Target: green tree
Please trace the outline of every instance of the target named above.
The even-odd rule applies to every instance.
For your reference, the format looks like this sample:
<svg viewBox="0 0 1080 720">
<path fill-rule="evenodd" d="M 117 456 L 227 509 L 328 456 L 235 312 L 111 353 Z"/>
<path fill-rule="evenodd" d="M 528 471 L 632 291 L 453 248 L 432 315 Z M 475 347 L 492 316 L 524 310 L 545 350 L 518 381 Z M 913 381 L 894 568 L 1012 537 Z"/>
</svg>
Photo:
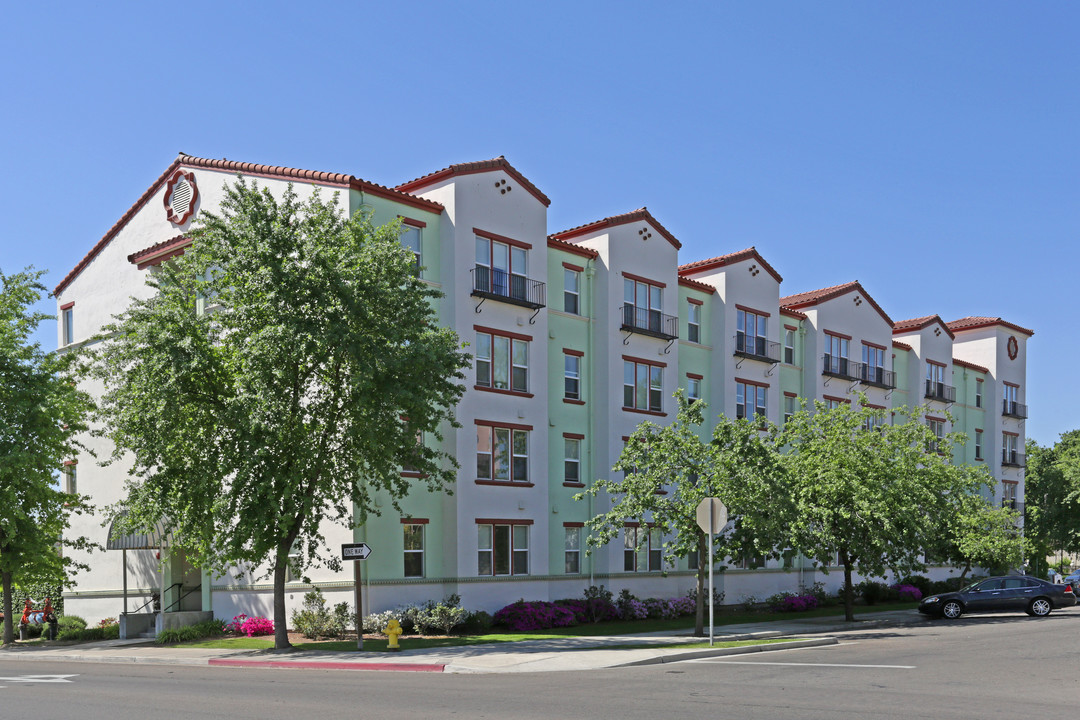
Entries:
<svg viewBox="0 0 1080 720">
<path fill-rule="evenodd" d="M 730 514 L 739 514 L 745 521 L 739 525 L 747 536 L 770 537 L 767 521 L 759 513 L 770 478 L 775 477 L 775 453 L 753 424 L 745 420 L 733 421 L 720 417 L 710 442 L 703 441 L 700 434 L 706 405 L 702 402 L 688 402 L 682 390 L 676 393 L 678 412 L 674 421 L 663 428 L 647 421 L 641 424 L 630 437 L 613 470 L 622 476 L 615 479 L 600 479 L 576 498 L 605 495 L 612 505 L 588 521 L 590 549 L 600 547 L 616 539 L 627 522 L 649 523 L 666 538 L 664 546 L 669 562 L 688 555 L 697 555 L 697 606 L 695 634 L 703 635 L 708 536 L 696 524 L 696 507 L 705 497 L 718 497 L 728 506 Z M 647 542 L 646 534 L 638 534 L 638 547 Z"/>
<path fill-rule="evenodd" d="M 1080 430 L 1073 430 L 1062 434 L 1053 447 L 1042 447 L 1029 438 L 1026 445 L 1025 496 L 1025 534 L 1031 544 L 1032 572 L 1044 577 L 1047 570 L 1047 557 L 1057 554 L 1080 551 Z"/>
<path fill-rule="evenodd" d="M 88 509 L 82 498 L 56 488 L 56 477 L 66 460 L 72 460 L 81 447 L 75 436 L 87 430 L 87 419 L 92 406 L 90 397 L 76 388 L 71 374 L 75 353 L 48 354 L 31 338 L 41 322 L 51 317 L 31 309 L 47 291 L 39 281 L 43 273 L 30 269 L 11 275 L 0 272 L 0 459 L 0 576 L 3 592 L 3 644 L 13 643 L 13 585 L 43 583 L 53 586 L 64 584 L 69 572 L 86 567 L 57 551 L 59 545 L 82 549 L 92 547 L 86 539 L 64 537 L 72 515 Z"/>
<path fill-rule="evenodd" d="M 285 582 L 291 554 L 300 568 L 340 563 L 325 551 L 324 520 L 356 527 L 378 511 L 375 494 L 389 493 L 393 508 L 416 487 L 445 491 L 455 478 L 456 462 L 440 449 L 443 429 L 456 424 L 451 413 L 461 396 L 467 359 L 454 332 L 439 328 L 432 304 L 441 295 L 416 277 L 413 256 L 400 245 L 398 223 L 375 227 L 366 213 L 345 219 L 334 200 L 324 201 L 317 192 L 301 202 L 290 186 L 281 199 L 241 178 L 226 188 L 219 215 L 201 212 L 188 250 L 147 279 L 155 292 L 145 300 L 136 299 L 105 332 L 95 368 L 105 387 L 102 417 L 118 458 L 126 455 L 134 461 L 126 502 L 128 530 L 164 522 L 194 563 L 218 573 L 235 563 L 267 563 L 273 573 L 275 646 L 287 649 Z M 401 476 L 404 464 L 419 471 L 419 480 Z"/>
<path fill-rule="evenodd" d="M 845 403 L 831 410 L 818 400 L 811 413 L 806 406 L 786 422 L 780 440 L 789 450 L 782 455 L 791 505 L 789 522 L 791 547 L 827 566 L 837 556 L 844 569 L 845 619 L 853 620 L 854 593 L 851 574 L 856 571 L 865 576 L 883 576 L 889 569 L 900 576 L 924 569 L 923 556 L 929 539 L 944 534 L 987 478 L 971 467 L 951 464 L 952 445 L 963 442 L 963 434 L 952 433 L 938 439 L 922 417 L 922 411 L 901 409 L 896 414 L 905 421 L 886 425 L 885 411 L 867 407 L 854 409 Z"/>
<path fill-rule="evenodd" d="M 1022 566 L 1027 555 L 1029 545 L 1020 524 L 1020 513 L 1008 507 L 999 507 L 975 494 L 961 497 L 959 510 L 951 520 L 948 533 L 944 536 L 947 541 L 947 550 L 943 553 L 944 557 L 964 567 L 961 578 L 974 567 L 989 568 L 993 574 L 1005 574 L 1009 569 Z"/>
</svg>

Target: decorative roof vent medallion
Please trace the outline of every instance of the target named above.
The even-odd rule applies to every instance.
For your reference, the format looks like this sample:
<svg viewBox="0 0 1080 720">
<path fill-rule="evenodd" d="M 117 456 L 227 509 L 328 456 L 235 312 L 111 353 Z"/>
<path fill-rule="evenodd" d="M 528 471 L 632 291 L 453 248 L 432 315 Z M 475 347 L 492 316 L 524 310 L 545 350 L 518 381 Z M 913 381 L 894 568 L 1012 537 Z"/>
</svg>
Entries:
<svg viewBox="0 0 1080 720">
<path fill-rule="evenodd" d="M 1007 350 L 1008 356 L 1010 360 L 1015 360 L 1018 355 L 1018 342 L 1014 336 L 1010 336 L 1007 343 Z"/>
<path fill-rule="evenodd" d="M 183 225 L 194 215 L 198 194 L 194 173 L 178 169 L 173 174 L 167 184 L 163 200 L 167 215 L 167 219 L 172 223 L 179 226 Z"/>
</svg>

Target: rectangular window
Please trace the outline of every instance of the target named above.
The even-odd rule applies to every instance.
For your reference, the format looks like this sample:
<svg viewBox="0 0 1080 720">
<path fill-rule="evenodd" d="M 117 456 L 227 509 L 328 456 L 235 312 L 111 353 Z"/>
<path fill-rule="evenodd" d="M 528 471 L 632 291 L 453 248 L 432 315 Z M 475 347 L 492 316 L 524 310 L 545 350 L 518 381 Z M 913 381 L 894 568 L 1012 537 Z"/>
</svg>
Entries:
<svg viewBox="0 0 1080 720">
<path fill-rule="evenodd" d="M 656 332 L 662 332 L 662 287 L 641 281 L 624 278 L 624 324 L 632 327 L 650 330 Z"/>
<path fill-rule="evenodd" d="M 976 379 L 975 396 L 975 405 L 978 409 L 983 407 L 983 394 L 984 382 L 980 379 Z"/>
<path fill-rule="evenodd" d="M 692 302 L 688 302 L 688 333 L 687 338 L 690 342 L 701 343 L 701 305 Z"/>
<path fill-rule="evenodd" d="M 761 568 L 764 568 L 766 564 L 766 559 L 764 555 L 750 552 L 740 554 L 736 559 L 736 568 L 749 570 Z"/>
<path fill-rule="evenodd" d="M 624 528 L 624 572 L 635 572 L 660 571 L 662 567 L 662 537 L 659 529 L 628 526 Z"/>
<path fill-rule="evenodd" d="M 737 309 L 737 325 L 736 348 L 737 352 L 743 352 L 761 356 L 767 356 L 767 316 L 741 309 Z"/>
<path fill-rule="evenodd" d="M 976 429 L 974 437 L 974 447 L 975 459 L 979 460 L 983 460 L 983 431 Z"/>
<path fill-rule="evenodd" d="M 476 289 L 516 299 L 527 299 L 527 249 L 478 235 L 475 236 L 476 252 L 474 285 Z"/>
<path fill-rule="evenodd" d="M 506 482 L 528 482 L 528 452 L 529 432 L 526 430 L 484 425 L 477 425 L 477 479 Z"/>
<path fill-rule="evenodd" d="M 1017 500 L 1017 483 L 1004 482 L 1002 485 L 1002 507 L 1009 508 L 1014 510 L 1018 509 Z"/>
<path fill-rule="evenodd" d="M 931 442 L 929 449 L 934 452 L 937 452 L 941 450 L 940 441 L 944 435 L 945 422 L 943 420 L 932 418 L 927 418 L 927 422 L 933 434 L 937 439 Z"/>
<path fill-rule="evenodd" d="M 1017 435 L 1007 433 L 1003 433 L 1002 438 L 1002 443 L 1003 463 L 1011 465 L 1018 465 L 1017 443 L 1018 439 Z"/>
<path fill-rule="evenodd" d="M 885 424 L 884 412 L 879 413 L 865 418 L 863 426 L 864 430 L 872 430 L 882 428 Z M 867 406 L 868 408 L 876 410 L 882 411 L 885 409 L 877 406 Z"/>
<path fill-rule="evenodd" d="M 688 376 L 687 381 L 687 398 L 692 403 L 701 399 L 701 387 L 702 379 L 697 377 Z"/>
<path fill-rule="evenodd" d="M 524 393 L 528 393 L 528 363 L 529 341 L 486 332 L 478 332 L 476 338 L 476 384 L 481 387 Z"/>
<path fill-rule="evenodd" d="M 402 472 L 415 473 L 419 472 L 419 469 L 415 463 L 410 461 L 408 461 L 402 464 Z M 422 431 L 417 433 L 416 440 L 417 449 L 424 447 L 424 436 Z"/>
<path fill-rule="evenodd" d="M 795 330 L 789 328 L 785 328 L 784 339 L 784 361 L 786 364 L 793 365 L 795 364 Z"/>
<path fill-rule="evenodd" d="M 424 577 L 424 524 L 403 524 L 404 542 L 404 577 Z"/>
<path fill-rule="evenodd" d="M 564 269 L 564 311 L 576 315 L 580 315 L 580 273 L 574 270 Z"/>
<path fill-rule="evenodd" d="M 78 494 L 77 479 L 77 465 L 73 462 L 70 463 L 65 464 L 63 472 L 64 476 L 64 492 L 70 494 Z"/>
<path fill-rule="evenodd" d="M 927 371 L 926 375 L 926 379 L 935 385 L 940 384 L 944 384 L 945 380 L 945 366 L 928 361 L 926 367 Z"/>
<path fill-rule="evenodd" d="M 632 361 L 624 360 L 624 408 L 661 412 L 663 388 L 663 367 Z"/>
<path fill-rule="evenodd" d="M 409 224 L 402 224 L 401 241 L 403 246 L 413 252 L 415 259 L 415 273 L 417 277 L 421 277 L 422 257 L 422 231 L 420 227 Z"/>
<path fill-rule="evenodd" d="M 796 411 L 797 396 L 785 394 L 784 401 L 784 407 L 783 422 L 785 424 L 792 418 Z"/>
<path fill-rule="evenodd" d="M 581 443 L 580 439 L 574 438 L 564 438 L 564 482 L 573 483 L 580 483 L 580 447 Z"/>
<path fill-rule="evenodd" d="M 826 350 L 825 361 L 825 367 L 827 372 L 844 376 L 848 375 L 849 341 L 847 338 L 830 334 L 826 334 L 825 339 L 825 346 Z"/>
<path fill-rule="evenodd" d="M 479 524 L 478 529 L 478 576 L 490 575 L 499 576 L 528 574 L 528 526 L 521 524 Z"/>
<path fill-rule="evenodd" d="M 568 399 L 577 400 L 581 400 L 581 357 L 576 355 L 564 354 L 564 398 Z"/>
<path fill-rule="evenodd" d="M 1018 396 L 1018 386 L 1007 384 L 1003 384 L 1003 412 L 1007 414 L 1012 414 L 1016 412 L 1016 407 Z"/>
<path fill-rule="evenodd" d="M 866 344 L 863 344 L 862 351 L 862 361 L 865 367 L 864 374 L 861 378 L 865 381 L 880 384 L 884 383 L 884 378 L 885 349 Z"/>
<path fill-rule="evenodd" d="M 73 303 L 62 310 L 62 323 L 63 343 L 65 346 L 74 343 L 73 312 Z"/>
<path fill-rule="evenodd" d="M 736 380 L 736 418 L 751 418 L 757 414 L 767 418 L 767 387 Z"/>
<path fill-rule="evenodd" d="M 580 570 L 581 542 L 581 527 L 564 527 L 565 534 L 564 567 L 565 574 L 578 574 L 582 571 Z"/>
</svg>

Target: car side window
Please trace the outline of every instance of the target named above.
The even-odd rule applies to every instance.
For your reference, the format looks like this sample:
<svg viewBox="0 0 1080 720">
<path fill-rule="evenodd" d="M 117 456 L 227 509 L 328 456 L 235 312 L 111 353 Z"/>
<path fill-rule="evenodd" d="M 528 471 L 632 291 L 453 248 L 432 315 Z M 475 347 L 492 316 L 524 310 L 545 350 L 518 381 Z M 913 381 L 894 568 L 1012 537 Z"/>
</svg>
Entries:
<svg viewBox="0 0 1080 720">
<path fill-rule="evenodd" d="M 987 591 L 1000 590 L 1002 581 L 1001 579 L 991 579 L 982 583 L 976 587 L 976 591 L 983 592 Z"/>
<path fill-rule="evenodd" d="M 1027 580 L 1023 578 L 1009 578 L 1004 581 L 1004 589 L 1020 589 L 1022 588 L 1033 587 L 1033 583 L 1031 583 Z"/>
</svg>

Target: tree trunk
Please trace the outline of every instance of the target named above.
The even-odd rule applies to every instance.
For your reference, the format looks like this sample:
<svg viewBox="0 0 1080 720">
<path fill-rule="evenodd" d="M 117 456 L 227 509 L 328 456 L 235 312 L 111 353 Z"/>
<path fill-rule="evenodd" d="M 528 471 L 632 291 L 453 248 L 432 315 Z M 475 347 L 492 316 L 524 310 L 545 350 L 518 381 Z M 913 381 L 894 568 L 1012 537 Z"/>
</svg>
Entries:
<svg viewBox="0 0 1080 720">
<path fill-rule="evenodd" d="M 846 550 L 841 550 L 841 559 L 844 569 L 844 596 L 845 620 L 849 622 L 854 621 L 854 590 L 852 582 L 852 564 L 850 556 Z"/>
<path fill-rule="evenodd" d="M 697 595 L 697 602 L 694 635 L 698 637 L 704 636 L 705 595 L 707 591 L 705 587 L 705 578 L 709 561 L 707 549 L 707 537 L 702 531 L 698 533 L 698 566 L 696 579 Z M 708 602 L 712 602 L 711 596 Z"/>
<path fill-rule="evenodd" d="M 4 620 L 3 623 L 3 645 L 9 645 L 14 642 L 12 604 L 12 576 L 10 572 L 3 572 L 0 576 L 2 579 L 3 603 Z"/>
<path fill-rule="evenodd" d="M 274 618 L 275 650 L 287 650 L 293 648 L 288 638 L 285 598 L 285 584 L 288 559 L 288 547 L 283 550 L 278 549 L 274 572 Z"/>
</svg>

